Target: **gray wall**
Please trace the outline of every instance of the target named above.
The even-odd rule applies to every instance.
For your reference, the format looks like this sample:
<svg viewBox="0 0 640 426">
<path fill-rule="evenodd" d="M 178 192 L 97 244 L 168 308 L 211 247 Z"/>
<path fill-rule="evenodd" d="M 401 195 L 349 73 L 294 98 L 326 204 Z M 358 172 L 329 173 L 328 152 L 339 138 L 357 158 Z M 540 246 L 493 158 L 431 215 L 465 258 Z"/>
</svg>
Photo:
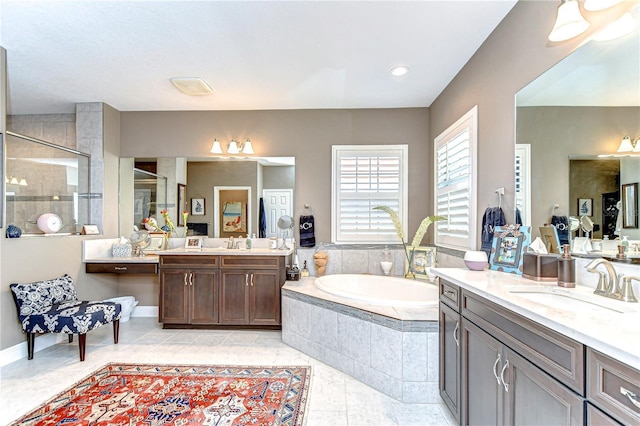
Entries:
<svg viewBox="0 0 640 426">
<path fill-rule="evenodd" d="M 427 108 L 405 109 L 333 110 L 228 111 L 188 112 L 121 112 L 122 155 L 126 157 L 170 156 L 202 157 L 210 155 L 209 150 L 214 137 L 221 141 L 229 140 L 233 137 L 240 140 L 250 136 L 257 156 L 295 156 L 296 165 L 294 201 L 294 215 L 298 216 L 306 203 L 313 207 L 316 220 L 316 242 L 330 242 L 331 175 L 331 146 L 335 144 L 409 144 L 409 229 L 416 229 L 423 218 L 431 213 L 429 190 L 432 177 L 432 169 L 427 161 L 430 157 L 429 128 L 429 113 Z M 191 195 L 191 181 L 186 187 Z"/>
<path fill-rule="evenodd" d="M 586 37 L 598 28 L 598 23 L 593 24 L 585 34 L 563 43 L 552 44 L 546 39 L 554 24 L 558 1 L 519 1 L 470 60 L 430 107 L 430 141 L 475 105 L 478 105 L 478 209 L 477 221 L 481 221 L 484 210 L 488 205 L 497 205 L 497 199 L 494 189 L 504 186 L 506 193 L 503 205 L 508 221 L 513 221 L 514 193 L 515 93 L 580 45 Z M 622 8 L 631 7 L 628 3 L 599 14 L 599 21 L 622 13 Z M 480 234 L 476 244 L 480 248 Z"/>
</svg>

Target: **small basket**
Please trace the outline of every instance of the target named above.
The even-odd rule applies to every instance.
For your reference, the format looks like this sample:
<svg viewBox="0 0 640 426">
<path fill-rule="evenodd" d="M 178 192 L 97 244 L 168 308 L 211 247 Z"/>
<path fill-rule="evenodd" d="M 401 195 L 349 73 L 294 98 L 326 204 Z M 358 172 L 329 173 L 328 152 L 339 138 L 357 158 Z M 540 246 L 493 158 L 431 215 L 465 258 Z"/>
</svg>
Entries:
<svg viewBox="0 0 640 426">
<path fill-rule="evenodd" d="M 132 253 L 132 248 L 130 244 L 114 244 L 112 247 L 112 257 L 131 257 Z"/>
</svg>

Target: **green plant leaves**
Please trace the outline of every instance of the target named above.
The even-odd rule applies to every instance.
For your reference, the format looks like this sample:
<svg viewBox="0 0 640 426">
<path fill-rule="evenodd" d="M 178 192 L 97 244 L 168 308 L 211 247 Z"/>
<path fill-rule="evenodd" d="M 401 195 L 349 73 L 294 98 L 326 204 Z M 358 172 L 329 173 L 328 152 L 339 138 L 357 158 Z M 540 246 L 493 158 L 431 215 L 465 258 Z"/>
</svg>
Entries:
<svg viewBox="0 0 640 426">
<path fill-rule="evenodd" d="M 421 223 L 417 230 L 411 243 L 411 247 L 418 247 L 422 241 L 427 231 L 431 224 L 437 221 L 446 220 L 447 218 L 443 216 L 429 216 L 424 218 Z"/>
<path fill-rule="evenodd" d="M 402 241 L 403 245 L 405 244 L 405 238 L 404 233 L 400 219 L 396 212 L 388 206 L 378 206 L 371 208 L 374 210 L 379 210 L 387 212 L 390 216 L 392 220 L 393 224 L 398 235 Z"/>
</svg>

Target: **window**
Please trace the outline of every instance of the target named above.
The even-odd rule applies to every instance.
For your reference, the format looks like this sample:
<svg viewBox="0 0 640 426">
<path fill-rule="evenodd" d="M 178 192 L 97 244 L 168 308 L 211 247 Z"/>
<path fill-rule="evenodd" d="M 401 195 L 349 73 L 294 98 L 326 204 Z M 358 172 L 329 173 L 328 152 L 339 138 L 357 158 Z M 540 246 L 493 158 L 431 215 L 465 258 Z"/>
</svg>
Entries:
<svg viewBox="0 0 640 426">
<path fill-rule="evenodd" d="M 477 208 L 476 197 L 477 118 L 477 105 L 435 139 L 435 180 L 436 184 L 434 204 L 436 208 L 435 215 L 447 216 L 447 221 L 436 222 L 436 244 L 459 249 L 475 249 L 477 236 L 476 227 Z"/>
<path fill-rule="evenodd" d="M 386 212 L 372 209 L 381 204 L 396 210 L 405 228 L 407 221 L 407 173 L 408 145 L 346 145 L 332 147 L 332 241 L 336 243 L 398 243 L 399 239 L 389 216 Z"/>
</svg>

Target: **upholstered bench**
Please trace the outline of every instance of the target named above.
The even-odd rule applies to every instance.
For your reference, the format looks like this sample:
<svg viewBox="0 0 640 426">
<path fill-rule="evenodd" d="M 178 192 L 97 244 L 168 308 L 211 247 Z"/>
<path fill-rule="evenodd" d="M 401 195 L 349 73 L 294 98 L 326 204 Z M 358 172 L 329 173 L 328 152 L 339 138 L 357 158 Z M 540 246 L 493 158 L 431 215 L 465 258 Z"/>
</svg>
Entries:
<svg viewBox="0 0 640 426">
<path fill-rule="evenodd" d="M 28 355 L 29 360 L 33 359 L 35 337 L 36 333 L 64 333 L 69 334 L 69 342 L 73 342 L 73 334 L 79 334 L 79 343 L 80 361 L 84 361 L 85 357 L 86 337 L 87 332 L 108 323 L 113 323 L 114 344 L 118 344 L 119 320 L 121 316 L 121 307 L 119 303 L 103 301 L 79 301 L 71 276 L 65 274 L 61 277 L 49 280 L 29 283 L 14 283 L 10 285 L 18 312 L 18 317 L 23 329 L 27 333 Z"/>
</svg>

